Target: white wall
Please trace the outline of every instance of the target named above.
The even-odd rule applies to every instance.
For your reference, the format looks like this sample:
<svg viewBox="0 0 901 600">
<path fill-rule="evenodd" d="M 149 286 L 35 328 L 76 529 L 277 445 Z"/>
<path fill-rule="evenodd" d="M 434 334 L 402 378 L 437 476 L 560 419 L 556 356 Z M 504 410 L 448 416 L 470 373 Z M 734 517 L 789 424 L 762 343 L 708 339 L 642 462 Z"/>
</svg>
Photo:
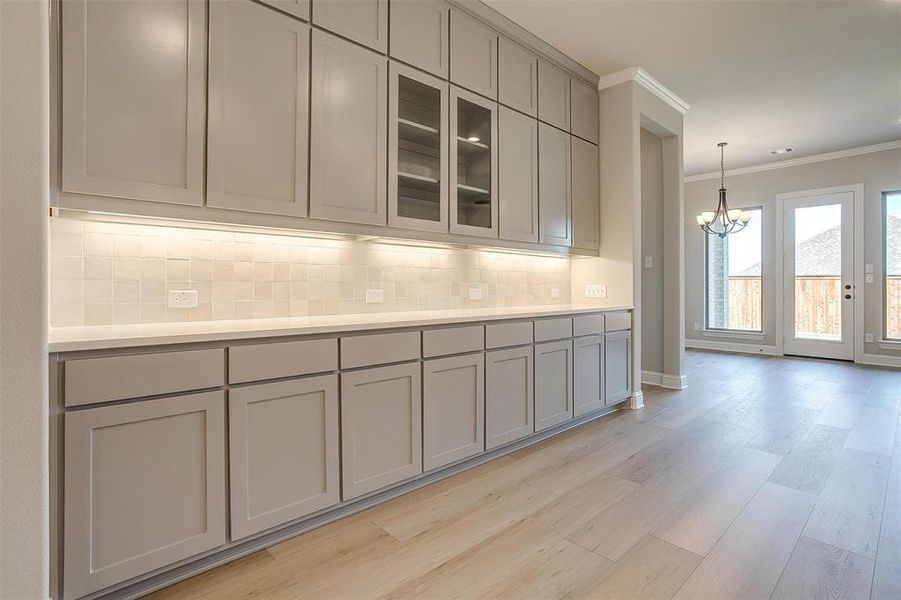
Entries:
<svg viewBox="0 0 901 600">
<path fill-rule="evenodd" d="M 901 189 L 901 148 L 762 172 L 726 177 L 730 207 L 763 205 L 763 338 L 758 340 L 727 339 L 729 343 L 778 347 L 783 334 L 779 329 L 781 304 L 775 284 L 776 256 L 775 252 L 776 194 L 855 184 L 864 184 L 864 262 L 874 264 L 877 275 L 876 283 L 864 285 L 864 331 L 855 332 L 861 339 L 866 332 L 873 333 L 877 340 L 882 330 L 882 300 L 878 275 L 882 264 L 882 192 Z M 694 330 L 694 323 L 704 324 L 704 236 L 695 225 L 695 215 L 703 210 L 715 210 L 719 178 L 685 184 L 686 296 L 685 322 L 688 340 L 722 341 Z M 886 350 L 873 343 L 864 345 L 864 355 L 895 357 L 901 366 L 901 351 Z"/>
<path fill-rule="evenodd" d="M 48 577 L 47 366 L 46 343 L 47 303 L 47 226 L 49 183 L 48 139 L 49 27 L 47 0 L 0 2 L 0 599 L 45 599 L 48 595 Z"/>
</svg>

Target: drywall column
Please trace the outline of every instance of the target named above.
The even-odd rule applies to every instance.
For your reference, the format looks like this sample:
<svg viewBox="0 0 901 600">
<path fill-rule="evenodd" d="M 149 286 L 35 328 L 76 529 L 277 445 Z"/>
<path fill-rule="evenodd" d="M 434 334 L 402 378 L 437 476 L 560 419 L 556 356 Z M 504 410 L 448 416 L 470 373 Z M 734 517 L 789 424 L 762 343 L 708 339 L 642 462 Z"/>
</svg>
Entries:
<svg viewBox="0 0 901 600">
<path fill-rule="evenodd" d="M 49 8 L 47 0 L 0 2 L 0 598 L 31 599 L 48 598 L 48 447 L 46 326 L 47 322 L 47 263 L 49 188 Z"/>
</svg>

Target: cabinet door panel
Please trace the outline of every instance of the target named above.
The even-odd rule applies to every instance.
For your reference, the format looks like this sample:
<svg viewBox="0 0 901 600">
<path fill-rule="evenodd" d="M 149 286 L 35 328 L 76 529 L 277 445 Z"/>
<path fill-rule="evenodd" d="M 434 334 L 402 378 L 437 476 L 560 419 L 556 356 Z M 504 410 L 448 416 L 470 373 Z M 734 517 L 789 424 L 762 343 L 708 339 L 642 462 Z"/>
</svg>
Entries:
<svg viewBox="0 0 901 600">
<path fill-rule="evenodd" d="M 570 128 L 570 78 L 567 73 L 544 59 L 538 59 L 538 115 L 539 119 L 554 126 L 569 132 Z"/>
<path fill-rule="evenodd" d="M 528 346 L 488 352 L 486 354 L 486 449 L 491 449 L 527 436 L 534 432 L 534 396 L 533 381 L 534 367 L 532 346 Z"/>
<path fill-rule="evenodd" d="M 424 468 L 429 470 L 479 454 L 484 450 L 484 355 L 479 353 L 461 356 L 431 360 L 423 362 L 423 415 L 424 429 L 423 434 Z"/>
<path fill-rule="evenodd" d="M 598 143 L 598 119 L 599 115 L 598 98 L 598 90 L 576 79 L 572 79 L 571 84 L 571 133 L 596 144 Z"/>
<path fill-rule="evenodd" d="M 605 334 L 604 370 L 605 388 L 605 399 L 608 406 L 617 403 L 630 397 L 632 390 L 631 357 L 631 331 L 621 331 L 619 332 Z"/>
<path fill-rule="evenodd" d="M 383 53 L 387 52 L 388 28 L 388 0 L 314 0 L 312 8 L 312 19 L 314 23 L 337 34 Z"/>
<path fill-rule="evenodd" d="M 592 335 L 574 339 L 573 363 L 574 409 L 574 416 L 580 416 L 604 407 L 604 382 L 603 377 L 604 363 L 604 344 L 603 335 Z"/>
<path fill-rule="evenodd" d="M 572 160 L 572 178 L 573 246 L 588 249 L 595 249 L 599 248 L 600 210 L 599 183 L 599 164 L 598 147 L 573 136 L 571 140 Z"/>
<path fill-rule="evenodd" d="M 203 204 L 206 35 L 205 3 L 199 0 L 180 0 L 169 2 L 95 2 L 76 0 L 62 3 L 62 125 L 62 191 L 194 205 Z M 147 35 L 147 23 L 165 23 L 166 36 Z"/>
<path fill-rule="evenodd" d="M 307 208 L 307 183 L 309 27 L 290 17 L 246 0 L 223 0 L 210 4 L 210 14 L 208 194 L 207 202 L 209 206 L 305 217 Z"/>
<path fill-rule="evenodd" d="M 501 105 L 498 116 L 498 164 L 499 222 L 501 239 L 531 242 L 538 242 L 539 214 L 538 163 L 538 123 L 535 119 L 525 116 Z"/>
<path fill-rule="evenodd" d="M 391 27 L 390 56 L 445 79 L 448 77 L 449 54 L 448 28 L 449 12 L 448 5 L 441 0 L 391 0 Z"/>
<path fill-rule="evenodd" d="M 339 502 L 338 391 L 337 375 L 330 375 L 234 389 L 229 392 L 229 427 L 231 540 L 236 540 L 320 510 Z"/>
<path fill-rule="evenodd" d="M 271 6 L 308 22 L 310 13 L 310 0 L 259 0 L 265 4 Z"/>
<path fill-rule="evenodd" d="M 218 391 L 69 412 L 65 416 L 65 486 L 64 587 L 66 597 L 78 597 L 225 544 L 225 393 Z"/>
<path fill-rule="evenodd" d="M 384 225 L 386 221 L 387 133 L 387 60 L 383 57 L 326 33 L 313 30 L 312 59 L 310 217 L 354 223 Z"/>
<path fill-rule="evenodd" d="M 537 56 L 529 50 L 507 38 L 500 36 L 498 46 L 498 98 L 499 102 L 533 117 L 537 117 L 538 97 Z"/>
<path fill-rule="evenodd" d="M 560 341 L 535 345 L 535 430 L 539 431 L 567 421 L 573 418 L 573 354 L 572 340 Z"/>
<path fill-rule="evenodd" d="M 572 234 L 571 213 L 572 209 L 571 186 L 571 157 L 570 138 L 568 134 L 546 124 L 539 123 L 539 203 L 541 208 L 540 219 L 540 239 L 541 243 L 571 246 Z"/>
<path fill-rule="evenodd" d="M 481 237 L 498 237 L 498 188 L 497 171 L 498 151 L 497 104 L 454 86 L 450 86 L 450 163 L 449 167 L 450 203 L 450 232 Z"/>
<path fill-rule="evenodd" d="M 422 413 L 420 364 L 415 362 L 385 367 L 360 370 L 341 374 L 341 412 L 343 500 L 348 500 L 422 473 Z"/>
<path fill-rule="evenodd" d="M 450 80 L 454 83 L 491 99 L 497 99 L 497 53 L 498 37 L 495 31 L 472 18 L 453 9 L 450 14 Z"/>
</svg>

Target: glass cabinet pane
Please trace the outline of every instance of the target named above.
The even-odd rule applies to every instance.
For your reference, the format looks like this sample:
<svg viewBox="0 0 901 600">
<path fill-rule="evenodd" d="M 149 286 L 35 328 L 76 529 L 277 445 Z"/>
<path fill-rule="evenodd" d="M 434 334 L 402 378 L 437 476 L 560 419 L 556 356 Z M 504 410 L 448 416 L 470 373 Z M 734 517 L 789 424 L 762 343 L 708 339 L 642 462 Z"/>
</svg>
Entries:
<svg viewBox="0 0 901 600">
<path fill-rule="evenodd" d="M 497 235 L 497 218 L 495 170 L 496 158 L 496 104 L 456 89 L 453 100 L 455 109 L 452 114 L 452 174 L 454 178 L 451 231 L 460 233 L 493 237 Z"/>
</svg>

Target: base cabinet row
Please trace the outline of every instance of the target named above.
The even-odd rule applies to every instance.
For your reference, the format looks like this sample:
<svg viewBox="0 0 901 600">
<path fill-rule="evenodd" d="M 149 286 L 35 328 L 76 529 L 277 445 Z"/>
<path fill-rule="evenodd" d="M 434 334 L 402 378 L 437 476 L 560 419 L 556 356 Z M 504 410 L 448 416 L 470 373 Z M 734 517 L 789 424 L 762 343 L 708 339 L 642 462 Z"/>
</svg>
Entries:
<svg viewBox="0 0 901 600">
<path fill-rule="evenodd" d="M 629 330 L 287 380 L 234 387 L 226 393 L 221 390 L 71 411 L 65 413 L 64 598 L 76 598 L 297 519 L 509 443 L 625 399 L 631 391 Z"/>
</svg>

